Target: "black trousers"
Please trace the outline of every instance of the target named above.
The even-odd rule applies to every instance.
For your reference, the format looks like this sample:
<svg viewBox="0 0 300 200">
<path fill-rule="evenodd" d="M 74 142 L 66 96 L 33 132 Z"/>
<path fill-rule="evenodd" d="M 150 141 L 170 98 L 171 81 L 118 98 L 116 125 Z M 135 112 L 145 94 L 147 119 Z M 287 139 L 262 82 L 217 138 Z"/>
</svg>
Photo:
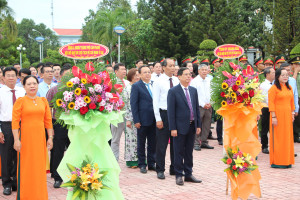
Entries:
<svg viewBox="0 0 300 200">
<path fill-rule="evenodd" d="M 183 170 L 186 178 L 192 175 L 193 161 L 193 151 L 195 136 L 195 124 L 193 123 L 186 129 L 190 129 L 189 130 L 188 134 L 184 135 L 177 132 L 177 137 L 173 137 L 174 145 L 174 154 L 175 156 L 174 161 L 175 161 L 174 165 L 176 176 L 177 177 L 182 177 L 183 175 Z"/>
<path fill-rule="evenodd" d="M 223 140 L 223 119 L 221 119 L 221 118 L 219 115 L 220 118 L 217 119 L 216 131 L 217 133 L 217 140 L 220 142 L 224 141 Z"/>
<path fill-rule="evenodd" d="M 168 144 L 170 138 L 170 155 L 171 161 L 170 170 L 174 171 L 174 157 L 173 144 L 173 140 L 171 135 L 171 131 L 169 130 L 169 126 L 167 112 L 168 111 L 160 110 L 160 114 L 163 124 L 163 128 L 161 129 L 156 128 L 156 171 L 159 172 L 164 172 L 165 170 L 165 161 L 166 151 Z"/>
<path fill-rule="evenodd" d="M 56 122 L 53 118 L 53 126 L 54 132 L 53 147 L 51 151 L 50 165 L 51 175 L 54 179 L 56 181 L 62 181 L 62 180 L 57 171 L 57 169 L 64 155 L 64 153 L 67 147 L 69 146 L 70 142 L 68 136 L 68 131 L 67 127 L 63 127 L 59 124 L 54 123 Z"/>
<path fill-rule="evenodd" d="M 261 124 L 261 131 L 260 136 L 261 134 L 261 139 L 262 149 L 267 148 L 268 148 L 268 136 L 270 120 L 270 114 L 269 109 L 268 107 L 264 107 L 263 109 L 262 107 Z"/>
<path fill-rule="evenodd" d="M 151 167 L 155 166 L 155 161 L 156 141 L 155 134 L 156 129 L 156 125 L 155 120 L 152 125 L 148 126 L 141 126 L 140 129 L 137 129 L 137 147 L 138 163 L 138 167 L 146 167 L 147 165 L 148 164 L 149 167 Z M 146 165 L 146 161 L 145 148 L 146 140 L 147 138 L 147 164 Z"/>
<path fill-rule="evenodd" d="M 13 187 L 17 188 L 17 151 L 15 151 L 13 147 L 14 143 L 14 139 L 12 131 L 11 122 L 1 122 L 1 129 L 4 136 L 5 141 L 4 144 L 0 144 L 1 164 L 1 168 L 2 184 L 4 188 L 9 187 Z"/>
<path fill-rule="evenodd" d="M 293 123 L 293 124 L 294 140 L 298 140 L 300 135 L 300 112 L 299 112 L 297 117 L 295 117 L 295 119 Z M 299 105 L 300 107 L 300 97 L 298 103 Z"/>
</svg>

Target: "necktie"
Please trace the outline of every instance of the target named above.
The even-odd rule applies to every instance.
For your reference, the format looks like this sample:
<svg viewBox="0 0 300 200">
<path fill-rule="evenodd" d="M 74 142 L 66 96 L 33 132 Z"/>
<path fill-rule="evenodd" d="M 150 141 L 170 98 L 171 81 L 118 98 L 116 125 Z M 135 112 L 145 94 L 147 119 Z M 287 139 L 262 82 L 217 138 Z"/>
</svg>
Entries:
<svg viewBox="0 0 300 200">
<path fill-rule="evenodd" d="M 272 85 L 272 82 L 269 83 Z"/>
<path fill-rule="evenodd" d="M 187 100 L 190 111 L 190 120 L 193 120 L 194 118 L 193 111 L 190 98 L 188 94 L 188 90 L 187 92 L 188 88 L 183 88 L 185 89 L 185 93 Z"/>
<path fill-rule="evenodd" d="M 51 85 L 47 85 L 48 89 L 52 88 L 51 87 Z"/>
<path fill-rule="evenodd" d="M 150 83 L 146 83 L 147 88 L 151 97 L 152 97 L 152 93 L 150 87 Z"/>
<path fill-rule="evenodd" d="M 172 78 L 168 79 L 170 80 L 170 88 L 174 87 L 173 86 Z"/>
<path fill-rule="evenodd" d="M 12 94 L 13 105 L 15 103 L 16 99 L 15 90 L 14 89 L 12 90 L 11 91 L 13 95 Z"/>
</svg>

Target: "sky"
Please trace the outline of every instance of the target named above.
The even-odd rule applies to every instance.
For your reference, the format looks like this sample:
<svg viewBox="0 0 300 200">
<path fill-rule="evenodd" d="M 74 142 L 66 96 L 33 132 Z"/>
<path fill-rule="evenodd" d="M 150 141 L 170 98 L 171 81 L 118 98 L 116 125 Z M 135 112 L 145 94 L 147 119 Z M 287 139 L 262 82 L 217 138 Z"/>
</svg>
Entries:
<svg viewBox="0 0 300 200">
<path fill-rule="evenodd" d="M 98 4 L 101 0 L 53 0 L 54 26 L 54 28 L 78 29 L 82 28 L 82 24 L 84 23 L 84 19 L 89 13 L 90 9 L 96 10 Z M 43 23 L 49 28 L 52 28 L 51 5 L 51 0 L 8 0 L 8 6 L 13 9 L 14 13 L 13 16 L 17 22 L 17 24 L 21 22 L 23 18 L 33 19 L 36 24 Z M 137 0 L 130 0 L 132 8 L 136 10 L 135 6 Z"/>
</svg>

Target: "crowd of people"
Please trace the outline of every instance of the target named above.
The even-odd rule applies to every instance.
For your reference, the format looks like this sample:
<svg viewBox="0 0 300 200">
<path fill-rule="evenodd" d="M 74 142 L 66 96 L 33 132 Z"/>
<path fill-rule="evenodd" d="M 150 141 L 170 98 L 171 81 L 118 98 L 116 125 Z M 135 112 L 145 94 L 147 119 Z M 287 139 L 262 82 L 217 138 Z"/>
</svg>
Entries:
<svg viewBox="0 0 300 200">
<path fill-rule="evenodd" d="M 223 120 L 212 107 L 211 94 L 211 81 L 224 62 L 216 57 L 211 60 L 205 59 L 201 60 L 189 58 L 184 59 L 181 68 L 172 58 L 163 58 L 159 61 L 145 65 L 142 59 L 135 62 L 135 67 L 129 70 L 122 62 L 105 66 L 105 71 L 116 74 L 117 83 L 123 86 L 122 97 L 125 103 L 124 112 L 124 121 L 116 126 L 111 125 L 112 138 L 109 142 L 116 159 L 119 160 L 120 142 L 123 131 L 125 135 L 125 160 L 128 167 L 139 168 L 141 173 L 145 173 L 149 170 L 156 171 L 158 179 L 165 179 L 166 164 L 165 163 L 167 147 L 169 146 L 171 163 L 168 169 L 170 175 L 175 175 L 176 184 L 184 186 L 184 181 L 198 183 L 202 182 L 192 175 L 193 159 L 193 151 L 201 151 L 201 149 L 215 149 L 208 143 L 209 139 L 217 139 L 219 145 L 223 145 Z M 67 63 L 63 65 L 56 64 L 50 63 L 40 63 L 35 67 L 23 68 L 18 64 L 8 67 L 0 67 L 0 138 L 1 172 L 3 191 L 4 195 L 10 195 L 12 191 L 18 191 L 18 197 L 32 199 L 47 198 L 46 169 L 50 170 L 51 176 L 55 181 L 53 187 L 58 189 L 62 183 L 62 179 L 56 171 L 70 142 L 68 138 L 68 129 L 56 123 L 55 112 L 51 102 L 58 90 L 61 78 L 71 70 L 72 65 Z M 294 142 L 299 143 L 300 125 L 299 109 L 300 75 L 300 57 L 295 57 L 287 62 L 284 56 L 278 56 L 274 61 L 270 58 L 263 59 L 259 58 L 254 62 L 253 70 L 257 71 L 262 90 L 265 95 L 264 101 L 265 105 L 258 123 L 263 153 L 270 154 L 270 161 L 271 167 L 282 168 L 289 168 L 294 162 Z M 243 65 L 248 65 L 247 56 L 241 56 L 238 61 Z M 212 137 L 212 123 L 216 123 L 217 138 Z M 50 159 L 47 149 L 51 150 Z"/>
</svg>

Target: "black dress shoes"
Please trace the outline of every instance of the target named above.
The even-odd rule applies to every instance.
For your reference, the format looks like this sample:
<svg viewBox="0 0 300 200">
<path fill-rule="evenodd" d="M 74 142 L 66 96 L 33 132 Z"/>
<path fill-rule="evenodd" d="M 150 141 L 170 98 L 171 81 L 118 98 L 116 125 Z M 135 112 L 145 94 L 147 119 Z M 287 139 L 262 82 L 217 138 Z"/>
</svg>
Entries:
<svg viewBox="0 0 300 200">
<path fill-rule="evenodd" d="M 297 154 L 294 154 L 294 157 L 297 157 Z"/>
<path fill-rule="evenodd" d="M 263 150 L 262 148 L 262 153 L 267 154 L 269 154 L 269 152 L 268 148 L 264 148 Z"/>
<path fill-rule="evenodd" d="M 219 146 L 220 145 L 223 145 L 223 141 L 218 141 Z"/>
<path fill-rule="evenodd" d="M 196 183 L 200 183 L 203 181 L 196 178 L 192 175 L 188 177 L 185 177 L 185 182 L 191 182 Z"/>
<path fill-rule="evenodd" d="M 157 172 L 157 178 L 160 179 L 165 179 L 165 177 L 164 172 Z"/>
<path fill-rule="evenodd" d="M 60 187 L 62 183 L 62 181 L 55 181 L 53 187 L 56 188 L 60 188 Z"/>
<path fill-rule="evenodd" d="M 194 146 L 194 150 L 199 151 L 201 151 L 201 147 L 199 146 Z"/>
<path fill-rule="evenodd" d="M 155 171 L 156 169 L 155 165 L 153 166 L 148 166 L 148 170 Z"/>
<path fill-rule="evenodd" d="M 201 146 L 201 148 L 209 149 L 213 149 L 215 148 L 205 143 L 204 142 Z"/>
<path fill-rule="evenodd" d="M 146 167 L 141 167 L 140 170 L 141 173 L 146 174 L 147 172 L 147 171 Z"/>
<path fill-rule="evenodd" d="M 11 188 L 10 187 L 6 187 L 5 189 L 4 187 L 3 194 L 6 195 L 11 195 Z"/>
<path fill-rule="evenodd" d="M 182 177 L 176 177 L 176 184 L 181 186 L 185 184 L 184 183 Z"/>
</svg>

